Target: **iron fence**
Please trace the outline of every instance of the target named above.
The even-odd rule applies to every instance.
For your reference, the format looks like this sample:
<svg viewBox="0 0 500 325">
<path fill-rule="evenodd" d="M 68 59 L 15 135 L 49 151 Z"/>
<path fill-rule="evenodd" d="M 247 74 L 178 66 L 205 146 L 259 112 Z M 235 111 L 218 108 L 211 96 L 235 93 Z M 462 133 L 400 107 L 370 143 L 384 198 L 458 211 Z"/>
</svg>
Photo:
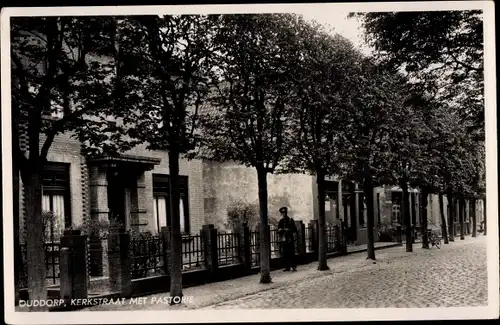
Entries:
<svg viewBox="0 0 500 325">
<path fill-rule="evenodd" d="M 130 271 L 132 279 L 145 278 L 152 276 L 164 274 L 164 241 L 162 236 L 152 236 L 147 238 L 132 238 L 129 243 L 129 256 L 131 260 L 131 267 Z"/>
<path fill-rule="evenodd" d="M 183 261 L 182 267 L 183 271 L 194 269 L 199 269 L 204 267 L 205 258 L 204 257 L 204 248 L 202 242 L 202 237 L 199 235 L 190 235 L 183 237 L 182 252 L 182 257 Z"/>
<path fill-rule="evenodd" d="M 87 236 L 87 270 L 89 277 L 105 277 L 109 275 L 108 243 L 108 238 L 93 237 Z"/>
<path fill-rule="evenodd" d="M 58 285 L 60 278 L 59 262 L 60 242 L 46 242 L 44 246 L 45 257 L 44 255 L 46 274 L 46 279 L 47 285 Z M 21 262 L 19 278 L 19 282 L 20 288 L 27 288 L 28 283 L 27 262 L 27 244 L 23 242 L 20 246 L 21 256 Z"/>
<path fill-rule="evenodd" d="M 239 243 L 238 239 L 239 233 L 217 233 L 217 241 L 218 265 L 231 265 L 239 263 L 239 250 L 238 243 Z"/>
<path fill-rule="evenodd" d="M 281 252 L 278 232 L 277 229 L 274 229 L 270 230 L 270 253 L 271 259 L 281 257 Z"/>
<path fill-rule="evenodd" d="M 330 253 L 335 252 L 340 250 L 340 242 L 341 244 L 340 238 L 339 227 L 336 225 L 327 225 L 326 227 L 327 247 L 327 253 Z"/>
</svg>

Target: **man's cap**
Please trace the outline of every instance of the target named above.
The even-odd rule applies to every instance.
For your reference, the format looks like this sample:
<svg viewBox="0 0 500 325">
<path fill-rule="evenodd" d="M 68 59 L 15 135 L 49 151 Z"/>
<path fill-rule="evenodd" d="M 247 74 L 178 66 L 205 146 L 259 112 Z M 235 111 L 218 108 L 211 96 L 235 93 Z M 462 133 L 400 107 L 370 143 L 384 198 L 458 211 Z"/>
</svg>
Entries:
<svg viewBox="0 0 500 325">
<path fill-rule="evenodd" d="M 279 210 L 280 213 L 287 212 L 288 208 L 287 210 L 287 207 L 281 207 Z"/>
</svg>

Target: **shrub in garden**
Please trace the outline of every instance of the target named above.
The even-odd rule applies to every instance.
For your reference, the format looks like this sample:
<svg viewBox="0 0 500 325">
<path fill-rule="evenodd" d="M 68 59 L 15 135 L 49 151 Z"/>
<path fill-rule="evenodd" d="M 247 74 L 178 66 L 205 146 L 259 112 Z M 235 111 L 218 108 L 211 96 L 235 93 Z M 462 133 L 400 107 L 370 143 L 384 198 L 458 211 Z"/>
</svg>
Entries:
<svg viewBox="0 0 500 325">
<path fill-rule="evenodd" d="M 131 259 L 131 273 L 132 279 L 143 278 L 150 276 L 163 274 L 163 265 L 164 261 L 163 256 L 163 239 L 160 237 L 155 235 L 148 231 L 143 232 L 132 230 L 127 230 L 130 235 L 129 251 L 129 255 Z"/>
<path fill-rule="evenodd" d="M 381 223 L 379 227 L 378 235 L 380 243 L 381 242 L 390 242 L 395 241 L 396 235 L 396 228 L 393 224 L 389 223 Z"/>
</svg>

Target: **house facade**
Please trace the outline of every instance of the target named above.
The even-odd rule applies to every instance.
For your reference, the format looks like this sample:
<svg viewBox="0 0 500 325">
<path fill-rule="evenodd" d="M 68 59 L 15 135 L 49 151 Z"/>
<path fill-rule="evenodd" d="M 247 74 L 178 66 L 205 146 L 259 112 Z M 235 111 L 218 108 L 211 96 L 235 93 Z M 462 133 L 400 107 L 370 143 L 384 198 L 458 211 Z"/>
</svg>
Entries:
<svg viewBox="0 0 500 325">
<path fill-rule="evenodd" d="M 169 225 L 169 173 L 167 152 L 147 150 L 143 144 L 117 157 L 89 159 L 81 155 L 81 144 L 68 133 L 56 137 L 49 151 L 43 179 L 43 210 L 54 213 L 53 228 L 60 233 L 65 227 L 82 225 L 88 220 L 117 220 L 128 229 L 158 233 L 161 227 Z M 227 209 L 234 202 L 258 203 L 257 173 L 254 169 L 234 163 L 221 163 L 181 159 L 180 165 L 181 185 L 180 219 L 182 233 L 196 235 L 204 224 L 212 223 L 222 230 L 227 219 Z M 315 176 L 306 174 L 268 174 L 268 210 L 270 219 L 279 220 L 278 207 L 287 206 L 292 217 L 306 224 L 318 216 L 317 188 Z M 347 224 L 349 241 L 359 244 L 366 243 L 366 205 L 363 193 L 355 183 L 329 178 L 327 182 L 327 195 L 325 205 L 327 223 L 335 223 L 342 219 Z M 380 187 L 374 189 L 375 226 L 386 223 L 402 223 L 401 216 L 402 190 L 397 187 Z M 429 195 L 427 211 L 429 227 L 440 231 L 441 222 L 438 195 Z M 410 195 L 410 209 L 412 224 L 421 226 L 420 192 L 412 188 Z M 24 215 L 25 211 L 24 192 L 21 180 L 19 196 L 20 200 L 20 229 L 24 229 Z M 479 224 L 484 218 L 484 203 L 479 200 L 475 206 Z M 471 212 L 467 201 L 465 212 L 465 222 L 469 221 Z M 27 140 L 22 132 L 20 143 L 26 149 Z M 448 201 L 444 196 L 444 212 L 446 217 Z"/>
<path fill-rule="evenodd" d="M 144 146 L 139 146 L 117 157 L 89 159 L 82 155 L 80 143 L 68 133 L 56 137 L 48 153 L 43 177 L 42 210 L 46 212 L 52 212 L 54 219 L 51 225 L 53 233 L 60 234 L 64 228 L 71 226 L 79 226 L 90 220 L 108 221 L 112 218 L 122 224 L 128 229 L 158 233 L 161 227 L 169 225 L 169 173 L 167 152 L 147 150 Z M 203 188 L 203 165 L 201 161 L 180 160 L 181 197 L 180 208 L 182 233 L 197 233 L 204 223 Z M 20 206 L 20 230 L 24 229 L 25 202 L 22 180 L 20 180 L 19 192 Z M 27 137 L 22 133 L 20 141 L 22 150 L 27 148 Z M 41 144 L 46 139 L 41 138 Z"/>
<path fill-rule="evenodd" d="M 139 146 L 115 158 L 88 159 L 82 155 L 80 142 L 67 133 L 56 136 L 48 153 L 43 180 L 43 210 L 52 212 L 54 216 L 52 226 L 60 233 L 65 227 L 82 225 L 89 220 L 103 220 L 116 219 L 129 229 L 157 233 L 162 226 L 169 225 L 169 179 L 168 156 L 166 152 L 148 150 L 143 146 Z M 255 170 L 233 163 L 214 163 L 197 160 L 180 160 L 181 185 L 180 220 L 182 233 L 198 233 L 203 224 L 212 223 L 222 227 L 227 217 L 227 208 L 231 203 L 239 201 L 256 204 L 258 197 L 257 175 Z M 305 223 L 317 218 L 318 206 L 316 180 L 314 176 L 302 174 L 268 175 L 269 214 L 271 218 L 279 218 L 278 210 L 280 206 L 288 206 L 292 217 Z M 362 192 L 355 183 L 332 178 L 327 180 L 326 214 L 327 222 L 333 223 L 342 220 L 348 225 L 350 241 L 362 243 L 366 240 L 366 207 Z M 395 187 L 374 188 L 375 224 L 401 222 L 401 190 Z M 432 194 L 429 198 L 428 213 L 430 223 L 438 228 L 440 222 L 438 197 Z M 410 198 L 412 223 L 418 226 L 421 222 L 418 191 L 413 189 Z M 20 230 L 24 229 L 25 209 L 24 190 L 20 179 L 19 194 Z M 21 150 L 27 150 L 27 138 L 21 124 L 20 141 Z M 483 220 L 484 210 L 481 201 L 476 206 L 479 221 Z M 36 67 L 42 70 L 47 68 L 40 63 Z M 61 117 L 57 112 L 51 118 Z M 469 219 L 469 208 L 465 219 Z M 44 142 L 43 136 L 40 145 Z"/>
</svg>

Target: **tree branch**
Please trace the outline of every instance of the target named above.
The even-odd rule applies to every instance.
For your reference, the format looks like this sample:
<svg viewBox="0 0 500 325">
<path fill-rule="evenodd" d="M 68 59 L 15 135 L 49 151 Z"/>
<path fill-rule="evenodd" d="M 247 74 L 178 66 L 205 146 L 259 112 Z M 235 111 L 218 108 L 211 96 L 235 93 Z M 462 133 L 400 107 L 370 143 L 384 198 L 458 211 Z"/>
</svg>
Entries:
<svg viewBox="0 0 500 325">
<path fill-rule="evenodd" d="M 58 57 L 61 53 L 64 36 L 65 25 L 61 20 L 61 28 L 59 31 L 58 19 L 56 18 L 49 28 L 47 34 L 47 41 L 48 39 L 47 47 L 50 51 L 48 57 L 48 68 L 45 75 L 39 92 L 36 98 L 36 102 L 43 103 L 42 105 L 47 104 L 46 102 L 50 95 L 50 91 L 54 82 L 54 78 L 57 72 L 57 67 Z"/>
</svg>

